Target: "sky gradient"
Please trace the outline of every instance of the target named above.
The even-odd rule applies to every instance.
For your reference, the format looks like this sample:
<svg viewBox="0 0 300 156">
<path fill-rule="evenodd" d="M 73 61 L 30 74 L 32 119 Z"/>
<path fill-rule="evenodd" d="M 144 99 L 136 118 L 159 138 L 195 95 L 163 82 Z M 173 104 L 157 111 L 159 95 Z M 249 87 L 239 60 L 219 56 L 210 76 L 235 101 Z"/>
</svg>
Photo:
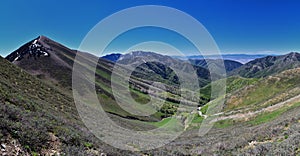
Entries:
<svg viewBox="0 0 300 156">
<path fill-rule="evenodd" d="M 194 0 L 189 0 L 185 1 L 179 0 L 164 0 L 160 1 L 156 0 L 118 0 L 102 1 L 98 0 L 90 1 L 85 3 L 79 0 L 67 1 L 60 1 L 56 0 L 50 1 L 30 0 L 32 1 L 18 0 L 2 0 L 0 3 L 0 17 L 1 21 L 0 28 L 0 55 L 5 56 L 25 43 L 40 35 L 44 35 L 65 45 L 74 49 L 78 48 L 82 40 L 92 27 L 104 18 L 118 11 L 131 7 L 142 5 L 160 5 L 172 7 L 185 12 L 189 14 L 202 23 L 214 38 L 220 49 L 223 54 L 230 53 L 256 54 L 260 53 L 269 54 L 280 54 L 292 51 L 300 51 L 300 1 L 292 0 L 274 0 L 270 1 L 252 0 L 245 0 L 241 1 L 231 0 L 202 1 Z M 111 51 L 118 52 L 117 44 Z M 193 54 L 187 50 L 186 55 Z M 147 37 L 147 32 L 142 34 Z"/>
</svg>

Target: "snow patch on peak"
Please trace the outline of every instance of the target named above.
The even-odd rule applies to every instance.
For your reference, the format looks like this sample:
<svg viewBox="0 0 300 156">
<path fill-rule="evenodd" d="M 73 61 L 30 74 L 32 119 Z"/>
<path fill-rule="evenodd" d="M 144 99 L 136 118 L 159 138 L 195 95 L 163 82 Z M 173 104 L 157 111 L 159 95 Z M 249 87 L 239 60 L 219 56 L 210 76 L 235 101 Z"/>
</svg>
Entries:
<svg viewBox="0 0 300 156">
<path fill-rule="evenodd" d="M 28 45 L 28 44 L 23 46 L 26 46 L 22 49 L 18 50 L 13 53 L 12 54 L 10 60 L 16 61 L 20 61 L 21 60 L 27 55 L 27 59 L 28 58 L 34 57 L 32 58 L 37 59 L 37 57 L 49 57 L 50 55 L 48 51 L 52 49 L 48 46 L 45 46 L 45 42 L 44 44 L 41 40 L 40 41 L 41 37 L 38 37 L 38 38 L 34 40 Z"/>
</svg>

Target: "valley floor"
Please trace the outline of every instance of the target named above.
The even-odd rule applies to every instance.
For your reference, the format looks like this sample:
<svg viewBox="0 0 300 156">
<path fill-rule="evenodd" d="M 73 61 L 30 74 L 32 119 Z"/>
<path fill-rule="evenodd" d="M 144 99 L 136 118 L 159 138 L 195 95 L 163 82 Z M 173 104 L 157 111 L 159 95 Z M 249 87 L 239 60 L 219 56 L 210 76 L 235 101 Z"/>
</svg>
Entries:
<svg viewBox="0 0 300 156">
<path fill-rule="evenodd" d="M 251 125 L 246 123 L 220 128 L 216 127 L 212 129 L 204 136 L 198 136 L 199 129 L 193 129 L 186 132 L 179 138 L 175 140 L 175 141 L 164 147 L 154 151 L 155 155 L 189 155 L 187 154 L 196 155 L 211 155 L 215 154 L 220 155 L 236 155 L 240 154 L 245 155 L 293 155 L 300 154 L 300 107 L 296 107 L 285 112 L 277 118 L 271 121 L 257 125 Z"/>
</svg>

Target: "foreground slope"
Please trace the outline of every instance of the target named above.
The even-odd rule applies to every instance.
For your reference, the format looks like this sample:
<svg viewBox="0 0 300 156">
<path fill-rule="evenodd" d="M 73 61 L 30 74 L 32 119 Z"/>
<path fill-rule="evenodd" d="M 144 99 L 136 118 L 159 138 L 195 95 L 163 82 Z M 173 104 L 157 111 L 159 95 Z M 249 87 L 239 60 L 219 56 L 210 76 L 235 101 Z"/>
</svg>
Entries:
<svg viewBox="0 0 300 156">
<path fill-rule="evenodd" d="M 115 154 L 120 154 L 119 151 L 107 145 L 100 142 L 85 128 L 79 117 L 74 103 L 72 97 L 53 86 L 47 84 L 30 75 L 22 69 L 19 68 L 2 58 L 0 58 L 0 76 L 0 110 L 0 124 L 0 132 L 1 144 L 9 146 L 9 141 L 16 140 L 20 143 L 23 154 L 31 154 L 38 153 L 42 155 L 58 153 L 62 154 L 73 155 L 83 154 L 85 155 L 90 154 L 95 155 L 100 152 Z M 6 152 L 10 152 L 7 147 Z"/>
</svg>

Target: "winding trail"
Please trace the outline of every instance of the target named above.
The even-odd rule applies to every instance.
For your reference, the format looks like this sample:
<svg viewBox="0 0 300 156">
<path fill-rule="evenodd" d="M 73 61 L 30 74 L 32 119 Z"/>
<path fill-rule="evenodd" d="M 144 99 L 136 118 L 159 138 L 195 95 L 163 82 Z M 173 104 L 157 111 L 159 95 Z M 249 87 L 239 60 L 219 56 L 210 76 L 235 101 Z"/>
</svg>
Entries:
<svg viewBox="0 0 300 156">
<path fill-rule="evenodd" d="M 286 105 L 294 104 L 295 103 L 300 101 L 300 95 L 298 95 L 294 97 L 282 102 L 280 102 L 271 106 L 269 106 L 260 110 L 244 113 L 240 113 L 227 116 L 216 117 L 216 118 L 211 120 L 210 123 L 216 122 L 222 120 L 230 119 L 234 119 L 249 118 L 254 116 L 260 113 L 265 112 L 270 112 L 278 109 Z M 218 116 L 225 113 L 216 113 L 218 114 L 209 115 L 212 116 Z M 229 114 L 231 114 L 236 111 L 231 111 L 233 112 L 229 112 Z"/>
</svg>

